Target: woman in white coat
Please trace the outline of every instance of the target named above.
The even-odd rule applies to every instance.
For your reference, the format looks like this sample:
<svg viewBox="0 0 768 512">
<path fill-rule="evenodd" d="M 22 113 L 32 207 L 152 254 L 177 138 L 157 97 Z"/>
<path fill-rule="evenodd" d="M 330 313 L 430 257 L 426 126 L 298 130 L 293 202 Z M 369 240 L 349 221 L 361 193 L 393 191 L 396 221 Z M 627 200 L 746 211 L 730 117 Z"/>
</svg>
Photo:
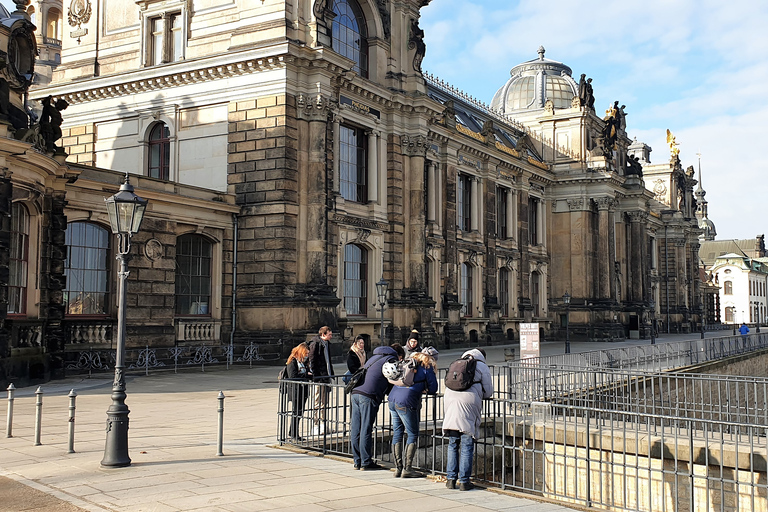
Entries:
<svg viewBox="0 0 768 512">
<path fill-rule="evenodd" d="M 455 489 L 458 480 L 460 490 L 465 491 L 474 487 L 470 480 L 474 449 L 474 440 L 478 437 L 482 411 L 482 399 L 491 399 L 494 391 L 490 370 L 485 362 L 485 352 L 481 349 L 472 349 L 465 352 L 462 357 L 470 356 L 477 361 L 473 383 L 466 391 L 456 391 L 446 388 L 444 395 L 444 418 L 442 427 L 444 436 L 449 437 L 446 472 L 447 481 L 446 486 L 451 489 Z"/>
</svg>

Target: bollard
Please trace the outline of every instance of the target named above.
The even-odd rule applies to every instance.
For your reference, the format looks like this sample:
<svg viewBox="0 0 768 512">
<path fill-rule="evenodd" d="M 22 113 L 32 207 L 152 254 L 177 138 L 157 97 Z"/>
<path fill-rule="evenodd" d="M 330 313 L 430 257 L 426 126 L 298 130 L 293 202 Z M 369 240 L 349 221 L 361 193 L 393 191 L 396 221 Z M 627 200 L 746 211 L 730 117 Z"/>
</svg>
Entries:
<svg viewBox="0 0 768 512">
<path fill-rule="evenodd" d="M 225 396 L 221 390 L 218 395 L 218 427 L 217 452 L 217 456 L 223 456 L 222 446 L 223 442 L 223 422 L 224 402 Z"/>
<path fill-rule="evenodd" d="M 8 395 L 7 397 L 8 401 L 7 416 L 6 433 L 6 437 L 11 439 L 12 435 L 13 406 L 15 386 L 11 382 L 7 389 Z"/>
<path fill-rule="evenodd" d="M 74 434 L 75 418 L 76 400 L 77 394 L 72 388 L 68 396 L 70 401 L 69 402 L 68 436 L 68 453 L 75 453 L 74 446 Z"/>
<path fill-rule="evenodd" d="M 34 442 L 34 446 L 41 446 L 41 423 L 42 409 L 43 401 L 42 403 L 43 391 L 40 385 L 35 392 L 36 398 L 36 406 L 35 427 Z"/>
</svg>

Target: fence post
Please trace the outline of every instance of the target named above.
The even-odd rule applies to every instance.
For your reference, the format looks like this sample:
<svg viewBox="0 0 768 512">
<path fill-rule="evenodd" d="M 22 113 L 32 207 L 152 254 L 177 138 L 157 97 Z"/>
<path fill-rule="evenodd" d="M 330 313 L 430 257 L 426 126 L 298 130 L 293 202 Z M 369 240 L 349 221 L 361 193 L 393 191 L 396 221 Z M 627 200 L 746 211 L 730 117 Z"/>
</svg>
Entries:
<svg viewBox="0 0 768 512">
<path fill-rule="evenodd" d="M 147 344 L 145 347 L 145 376 L 148 376 L 149 360 L 149 349 Z"/>
<path fill-rule="evenodd" d="M 8 402 L 7 411 L 6 435 L 7 439 L 12 437 L 13 406 L 14 398 L 15 386 L 11 382 L 7 389 L 8 394 L 7 397 Z"/>
<path fill-rule="evenodd" d="M 34 442 L 34 446 L 37 446 L 41 445 L 41 422 L 42 410 L 43 400 L 42 402 L 43 395 L 43 391 L 40 385 L 35 392 L 36 398 L 36 406 L 35 427 Z"/>
<path fill-rule="evenodd" d="M 222 446 L 223 444 L 223 424 L 224 402 L 225 396 L 221 390 L 218 395 L 218 428 L 217 451 L 217 456 L 223 456 Z"/>
<path fill-rule="evenodd" d="M 68 431 L 68 453 L 75 453 L 74 446 L 74 435 L 75 417 L 76 401 L 77 393 L 72 388 L 68 396 L 69 398 L 69 408 Z"/>
</svg>

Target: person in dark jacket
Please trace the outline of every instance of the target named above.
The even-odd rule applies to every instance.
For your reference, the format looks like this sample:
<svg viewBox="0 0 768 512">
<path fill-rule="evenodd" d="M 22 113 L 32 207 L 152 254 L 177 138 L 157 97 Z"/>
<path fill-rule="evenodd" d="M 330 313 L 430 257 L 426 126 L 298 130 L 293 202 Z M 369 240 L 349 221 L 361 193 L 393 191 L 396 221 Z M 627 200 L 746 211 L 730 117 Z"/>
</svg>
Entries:
<svg viewBox="0 0 768 512">
<path fill-rule="evenodd" d="M 315 394 L 313 421 L 315 426 L 313 434 L 318 435 L 324 433 L 328 399 L 330 391 L 330 387 L 322 384 L 330 384 L 331 380 L 330 376 L 334 375 L 333 367 L 331 363 L 329 343 L 332 337 L 332 331 L 329 326 L 324 326 L 319 329 L 318 335 L 314 336 L 309 344 L 308 368 L 310 378 L 317 384 Z"/>
<path fill-rule="evenodd" d="M 419 342 L 418 338 L 418 334 L 414 334 L 412 333 L 409 338 L 406 342 L 405 348 L 406 352 L 406 357 L 410 357 L 412 354 L 421 352 L 422 348 Z"/>
<path fill-rule="evenodd" d="M 358 336 L 350 348 L 347 359 L 347 367 L 348 369 L 347 376 L 351 376 L 353 374 L 364 365 L 366 361 L 365 342 L 364 338 Z M 347 383 L 349 379 L 345 375 L 344 382 Z"/>
<path fill-rule="evenodd" d="M 367 369 L 364 377 L 351 393 L 351 420 L 350 435 L 355 469 L 369 470 L 378 469 L 385 469 L 372 460 L 372 430 L 381 402 L 392 386 L 382 372 L 382 366 L 388 362 L 393 362 L 399 359 L 398 354 L 392 347 L 382 346 L 375 349 L 372 356 L 364 365 Z"/>
<path fill-rule="evenodd" d="M 299 433 L 299 426 L 304 410 L 307 394 L 309 377 L 306 364 L 309 351 L 306 343 L 301 343 L 292 350 L 287 362 L 287 375 L 288 379 L 300 382 L 289 382 L 286 386 L 288 397 L 292 404 L 292 409 L 291 422 L 289 430 L 289 435 L 293 440 L 301 441 L 302 439 Z"/>
<path fill-rule="evenodd" d="M 436 375 L 436 361 L 438 354 L 437 350 L 432 347 L 427 347 L 420 353 L 415 353 L 410 356 L 419 365 L 414 376 L 414 383 L 411 387 L 394 386 L 389 394 L 389 405 L 393 427 L 392 448 L 396 465 L 395 477 L 411 478 L 422 477 L 422 474 L 413 470 L 412 466 L 416 451 L 416 444 L 419 432 L 420 412 L 422 404 L 422 397 L 424 393 L 433 395 L 437 392 L 438 386 Z M 404 449 L 402 442 L 404 432 L 407 433 L 407 442 Z"/>
</svg>

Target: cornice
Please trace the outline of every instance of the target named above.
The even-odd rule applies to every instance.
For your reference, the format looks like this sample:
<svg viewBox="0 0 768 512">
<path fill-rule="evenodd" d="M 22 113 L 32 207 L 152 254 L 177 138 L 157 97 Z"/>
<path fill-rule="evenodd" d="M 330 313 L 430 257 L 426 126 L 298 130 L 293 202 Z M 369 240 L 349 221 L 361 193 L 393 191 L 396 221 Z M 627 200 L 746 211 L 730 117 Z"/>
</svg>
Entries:
<svg viewBox="0 0 768 512">
<path fill-rule="evenodd" d="M 197 66 L 192 69 L 182 70 L 177 67 L 169 68 L 167 74 L 157 74 L 165 68 L 152 67 L 130 75 L 136 79 L 125 81 L 125 74 L 119 76 L 85 81 L 35 90 L 32 95 L 33 99 L 52 95 L 58 98 L 63 98 L 71 105 L 81 104 L 102 99 L 128 96 L 144 92 L 160 90 L 168 88 L 229 78 L 282 68 L 296 58 L 290 54 L 281 54 L 260 58 L 251 58 L 229 63 L 212 64 L 202 67 Z"/>
</svg>

